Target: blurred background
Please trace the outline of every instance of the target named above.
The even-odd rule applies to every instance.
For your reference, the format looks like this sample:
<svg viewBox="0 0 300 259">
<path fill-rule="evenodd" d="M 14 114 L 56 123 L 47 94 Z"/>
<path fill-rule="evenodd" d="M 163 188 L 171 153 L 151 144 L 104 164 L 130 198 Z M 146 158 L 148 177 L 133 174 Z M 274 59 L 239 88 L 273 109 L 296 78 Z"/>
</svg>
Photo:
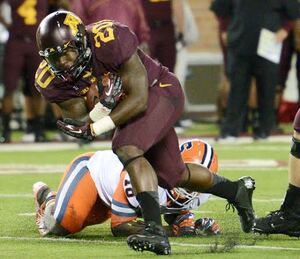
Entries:
<svg viewBox="0 0 300 259">
<path fill-rule="evenodd" d="M 212 9 L 213 2 L 218 1 L 206 0 L 95 0 L 59 0 L 55 1 L 37 0 L 2 0 L 0 7 L 1 16 L 0 21 L 0 128 L 2 136 L 1 143 L 21 142 L 74 141 L 57 132 L 55 122 L 60 116 L 58 109 L 36 98 L 37 93 L 32 93 L 32 83 L 30 79 L 37 68 L 28 53 L 21 53 L 18 41 L 23 41 L 30 45 L 33 51 L 35 43 L 34 32 L 26 34 L 26 30 L 35 31 L 42 17 L 38 17 L 34 22 L 28 22 L 27 17 L 42 12 L 37 9 L 42 7 L 45 14 L 61 9 L 67 9 L 76 13 L 86 25 L 101 19 L 111 19 L 118 20 L 127 25 L 136 33 L 140 41 L 140 47 L 151 56 L 166 66 L 179 77 L 186 96 L 185 112 L 176 126 L 177 133 L 181 135 L 208 135 L 218 138 L 220 134 L 220 126 L 226 115 L 227 99 L 230 89 L 230 84 L 224 68 L 224 57 L 226 61 L 226 43 L 222 42 L 221 34 L 224 29 L 219 13 Z M 276 120 L 269 135 L 288 134 L 292 131 L 291 123 L 299 105 L 296 61 L 297 51 L 292 52 L 290 60 L 283 56 L 280 65 L 284 63 L 286 78 L 278 82 L 278 93 L 274 100 L 274 112 Z M 243 136 L 255 136 L 253 128 L 258 121 L 256 112 L 257 108 L 255 82 L 249 92 L 249 103 L 245 112 L 242 128 L 236 137 Z M 289 30 L 289 35 L 283 44 L 287 45 L 295 35 L 296 26 Z M 13 65 L 9 60 L 23 60 L 21 64 Z M 17 31 L 18 26 L 24 26 L 25 30 Z M 280 86 L 284 80 L 284 86 Z M 18 69 L 18 73 L 13 72 Z"/>
</svg>

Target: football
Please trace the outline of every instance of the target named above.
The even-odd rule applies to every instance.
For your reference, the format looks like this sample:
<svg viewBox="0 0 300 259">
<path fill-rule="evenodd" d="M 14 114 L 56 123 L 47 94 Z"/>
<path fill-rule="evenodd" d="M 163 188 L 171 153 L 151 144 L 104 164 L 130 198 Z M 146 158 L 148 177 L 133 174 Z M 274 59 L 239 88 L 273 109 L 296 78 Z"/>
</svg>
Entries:
<svg viewBox="0 0 300 259">
<path fill-rule="evenodd" d="M 94 84 L 90 86 L 89 90 L 86 94 L 85 96 L 86 98 L 86 103 L 88 110 L 89 111 L 90 111 L 94 108 L 95 104 L 99 102 L 99 95 L 98 88 L 96 84 Z"/>
</svg>

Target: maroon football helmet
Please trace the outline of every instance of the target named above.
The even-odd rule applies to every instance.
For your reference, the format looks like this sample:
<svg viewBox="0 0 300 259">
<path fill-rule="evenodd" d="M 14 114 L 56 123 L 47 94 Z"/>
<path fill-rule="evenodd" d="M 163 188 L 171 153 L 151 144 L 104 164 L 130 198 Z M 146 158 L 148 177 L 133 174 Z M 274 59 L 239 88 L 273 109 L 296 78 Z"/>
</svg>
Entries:
<svg viewBox="0 0 300 259">
<path fill-rule="evenodd" d="M 65 11 L 57 11 L 46 16 L 41 22 L 37 30 L 36 37 L 37 44 L 39 51 L 39 55 L 45 59 L 53 73 L 59 77 L 64 79 L 69 78 L 77 78 L 85 69 L 88 65 L 91 58 L 91 51 L 87 44 L 87 39 L 85 27 L 80 18 L 71 12 Z M 64 69 L 57 64 L 59 64 L 58 60 L 70 50 L 77 52 L 77 57 L 72 66 L 68 69 Z"/>
</svg>

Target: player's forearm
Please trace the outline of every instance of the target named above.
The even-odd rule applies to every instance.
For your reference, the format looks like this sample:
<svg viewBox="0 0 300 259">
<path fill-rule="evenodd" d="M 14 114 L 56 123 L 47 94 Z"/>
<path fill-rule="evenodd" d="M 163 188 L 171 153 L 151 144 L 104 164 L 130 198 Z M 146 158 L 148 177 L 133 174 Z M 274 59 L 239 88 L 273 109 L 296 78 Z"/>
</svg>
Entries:
<svg viewBox="0 0 300 259">
<path fill-rule="evenodd" d="M 143 96 L 144 97 L 131 96 L 129 96 L 119 104 L 110 114 L 110 116 L 114 122 L 117 126 L 121 125 L 125 123 L 131 119 L 135 117 L 146 110 L 147 106 L 147 97 Z"/>
<path fill-rule="evenodd" d="M 57 104 L 59 106 L 63 118 L 69 118 L 78 120 L 86 122 L 89 118 L 89 116 L 85 101 L 83 98 L 74 98 Z"/>
<path fill-rule="evenodd" d="M 123 64 L 119 72 L 122 80 L 122 88 L 125 95 L 124 99 L 114 108 L 110 115 L 111 118 L 115 124 L 117 126 L 121 125 L 145 111 L 147 107 L 148 97 L 148 90 L 149 92 L 148 83 L 148 78 L 146 70 L 136 51 L 130 58 L 127 62 Z"/>
</svg>

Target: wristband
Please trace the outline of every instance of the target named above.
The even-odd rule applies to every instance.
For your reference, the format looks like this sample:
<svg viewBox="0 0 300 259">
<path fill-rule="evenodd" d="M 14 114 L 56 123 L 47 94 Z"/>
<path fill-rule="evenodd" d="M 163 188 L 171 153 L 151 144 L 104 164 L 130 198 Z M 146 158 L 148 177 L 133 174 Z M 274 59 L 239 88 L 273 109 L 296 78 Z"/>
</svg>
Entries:
<svg viewBox="0 0 300 259">
<path fill-rule="evenodd" d="M 97 136 L 109 131 L 115 128 L 115 125 L 113 121 L 110 116 L 106 116 L 101 119 L 97 121 L 90 125 L 92 135 L 95 136 Z"/>
<path fill-rule="evenodd" d="M 99 120 L 108 115 L 111 111 L 112 110 L 102 105 L 102 103 L 98 102 L 90 112 L 89 115 L 90 119 L 94 122 L 98 121 Z"/>
</svg>

